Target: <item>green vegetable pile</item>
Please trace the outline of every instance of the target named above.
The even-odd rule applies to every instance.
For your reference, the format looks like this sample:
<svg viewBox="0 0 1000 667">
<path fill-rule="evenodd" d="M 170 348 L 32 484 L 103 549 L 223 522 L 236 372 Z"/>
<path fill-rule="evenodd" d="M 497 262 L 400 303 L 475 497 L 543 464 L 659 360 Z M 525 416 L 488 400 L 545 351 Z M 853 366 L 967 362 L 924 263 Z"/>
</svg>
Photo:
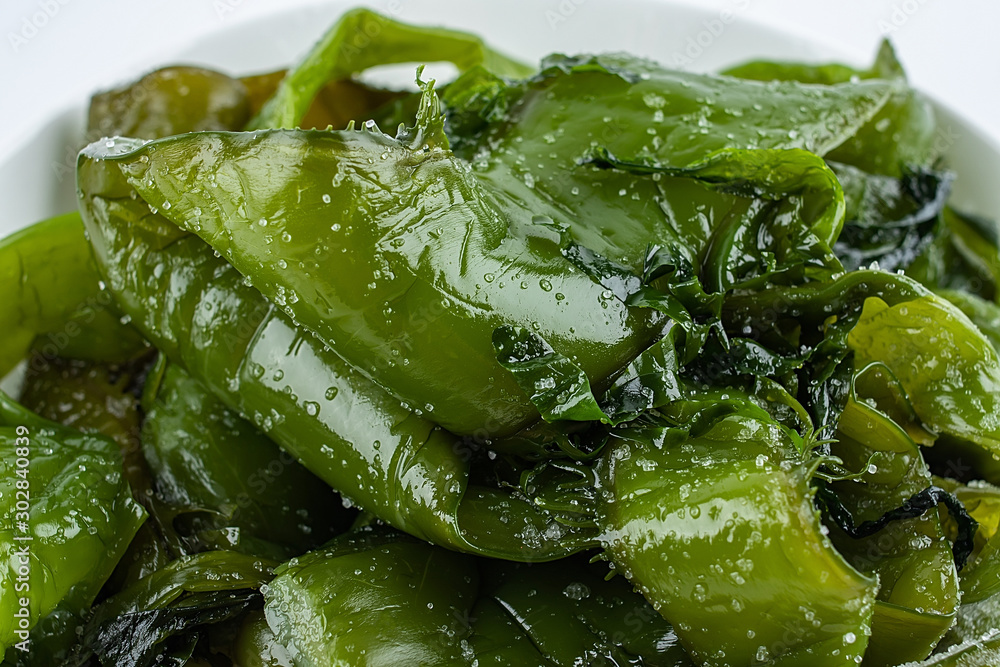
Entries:
<svg viewBox="0 0 1000 667">
<path fill-rule="evenodd" d="M 754 61 L 714 76 L 680 72 L 625 54 L 546 57 L 537 70 L 499 55 L 470 34 L 404 25 L 364 9 L 344 15 L 295 69 L 240 79 L 194 67 L 170 67 L 92 99 L 90 139 L 77 160 L 79 211 L 41 222 L 0 242 L 1 376 L 21 369 L 17 400 L 0 393 L 0 645 L 7 665 L 224 666 L 429 665 L 980 666 L 1000 663 L 1000 226 L 947 205 L 954 174 L 945 169 L 931 104 L 911 88 L 887 43 L 870 70 Z M 417 93 L 376 89 L 352 77 L 375 65 L 450 60 L 461 73 L 445 85 L 417 76 Z"/>
</svg>

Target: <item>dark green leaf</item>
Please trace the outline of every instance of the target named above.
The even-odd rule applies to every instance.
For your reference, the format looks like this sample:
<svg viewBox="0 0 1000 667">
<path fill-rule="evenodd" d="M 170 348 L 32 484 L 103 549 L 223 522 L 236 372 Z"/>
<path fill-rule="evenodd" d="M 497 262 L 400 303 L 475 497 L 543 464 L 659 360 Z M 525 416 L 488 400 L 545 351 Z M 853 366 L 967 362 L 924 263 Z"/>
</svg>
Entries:
<svg viewBox="0 0 1000 667">
<path fill-rule="evenodd" d="M 189 549 L 226 548 L 282 561 L 320 545 L 348 527 L 355 513 L 343 508 L 342 500 L 325 484 L 246 421 L 234 413 L 179 367 L 170 363 L 153 391 L 147 391 L 143 404 L 147 416 L 143 428 L 142 447 L 151 470 L 157 496 L 168 509 L 173 529 L 180 532 Z"/>
<path fill-rule="evenodd" d="M 583 370 L 569 359 L 557 353 L 538 335 L 526 329 L 506 325 L 495 329 L 493 341 L 499 363 L 511 373 L 518 385 L 546 421 L 599 421 L 608 422 L 609 418 L 601 409 L 591 390 L 590 382 Z"/>
<path fill-rule="evenodd" d="M 5 323 L 4 335 L 0 345 L 0 377 L 4 376 L 24 358 L 34 341 L 44 356 L 34 361 L 44 367 L 45 358 L 63 355 L 105 361 L 124 361 L 141 352 L 145 344 L 134 329 L 121 323 L 120 316 L 109 295 L 101 289 L 101 278 L 95 268 L 79 214 L 73 212 L 34 224 L 0 241 L 0 284 L 5 295 L 0 304 L 0 321 Z"/>
<path fill-rule="evenodd" d="M 203 626 L 221 623 L 235 618 L 260 601 L 260 587 L 271 580 L 273 564 L 259 558 L 228 551 L 215 551 L 182 558 L 140 580 L 130 587 L 96 606 L 82 633 L 79 646 L 69 665 L 85 665 L 94 654 L 104 663 L 124 667 L 152 667 L 180 652 L 190 654 Z"/>
<path fill-rule="evenodd" d="M 944 290 L 938 293 L 961 310 L 976 326 L 983 335 L 987 337 L 995 349 L 1000 353 L 1000 306 L 970 293 L 951 290 Z"/>
<path fill-rule="evenodd" d="M 953 545 L 953 555 L 956 568 L 960 570 L 964 567 L 973 549 L 974 537 L 979 524 L 969 514 L 962 503 L 951 494 L 938 487 L 931 486 L 907 499 L 900 507 L 888 511 L 877 519 L 869 520 L 856 524 L 852 515 L 839 501 L 835 495 L 821 488 L 817 496 L 824 504 L 839 527 L 853 538 L 858 539 L 874 535 L 893 522 L 922 516 L 929 511 L 937 508 L 938 504 L 944 504 L 959 527 L 958 535 Z"/>
<path fill-rule="evenodd" d="M 648 410 L 660 407 L 673 400 L 680 398 L 681 390 L 678 374 L 679 366 L 673 340 L 674 336 L 670 332 L 664 338 L 643 352 L 627 366 L 601 400 L 602 409 L 609 417 L 612 423 L 617 424 L 633 419 Z"/>
<path fill-rule="evenodd" d="M 846 270 L 854 270 L 875 262 L 886 271 L 906 269 L 937 235 L 941 216 L 948 196 L 953 175 L 924 169 L 906 170 L 900 179 L 867 174 L 850 166 L 831 164 L 843 187 L 847 204 L 846 219 L 843 230 L 834 247 Z"/>
<path fill-rule="evenodd" d="M 829 249 L 840 233 L 845 209 L 843 192 L 834 173 L 816 156 L 801 150 L 725 150 L 711 154 L 685 167 L 674 167 L 648 160 L 621 160 L 602 148 L 597 148 L 590 159 L 594 165 L 639 174 L 658 174 L 695 180 L 706 187 L 727 194 L 776 202 L 787 202 L 797 214 L 794 220 L 787 220 L 776 211 L 761 213 L 749 226 L 755 233 L 748 232 L 746 221 L 736 219 L 720 227 L 708 241 L 702 278 L 712 291 L 727 291 L 739 283 L 764 275 L 771 277 L 803 263 L 834 271 L 840 268 Z M 759 239 L 770 240 L 770 248 L 759 248 Z"/>
<path fill-rule="evenodd" d="M 50 422 L 30 413 L 0 392 L 0 563 L 4 563 L 0 591 L 0 611 L 10 621 L 0 626 L 0 646 L 5 648 L 28 638 L 14 633 L 24 631 L 15 619 L 22 608 L 21 599 L 27 600 L 29 627 L 55 611 L 77 617 L 91 605 L 146 517 L 141 507 L 134 501 L 122 474 L 122 461 L 116 442 L 98 434 L 87 434 Z M 27 577 L 19 570 L 27 565 Z"/>
</svg>

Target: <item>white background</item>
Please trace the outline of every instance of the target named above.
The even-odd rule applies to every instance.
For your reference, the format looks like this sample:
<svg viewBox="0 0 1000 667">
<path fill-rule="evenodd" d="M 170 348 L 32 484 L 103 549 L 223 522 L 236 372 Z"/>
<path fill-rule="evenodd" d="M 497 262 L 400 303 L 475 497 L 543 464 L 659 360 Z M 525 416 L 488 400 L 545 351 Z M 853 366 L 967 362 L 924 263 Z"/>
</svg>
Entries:
<svg viewBox="0 0 1000 667">
<path fill-rule="evenodd" d="M 81 107 L 95 90 L 125 82 L 150 69 L 173 62 L 173 56 L 215 33 L 229 31 L 299 7 L 311 7 L 317 35 L 350 3 L 340 0 L 338 8 L 316 12 L 315 6 L 330 4 L 330 0 L 0 0 L 0 168 L 25 154 L 26 148 L 46 143 L 47 122 L 59 115 L 82 116 Z M 676 3 L 710 10 L 712 16 L 732 15 L 737 21 L 768 25 L 824 46 L 818 52 L 841 53 L 852 64 L 867 65 L 884 34 L 892 39 L 913 83 L 944 102 L 1000 142 L 1000 2 L 993 0 L 671 0 Z M 460 26 L 495 26 L 488 39 L 502 49 L 514 30 L 538 34 L 537 55 L 560 48 L 580 51 L 579 34 L 569 41 L 573 28 L 589 22 L 576 20 L 587 15 L 598 28 L 608 25 L 608 16 L 620 23 L 610 35 L 627 35 L 621 24 L 648 40 L 663 25 L 626 11 L 616 14 L 614 0 L 538 0 L 516 3 L 517 12 L 498 0 L 465 0 L 446 12 L 447 0 L 368 0 L 364 3 L 399 15 L 404 20 Z M 291 62 L 311 44 L 282 44 L 280 34 L 268 35 L 270 59 L 280 52 L 285 62 L 253 62 L 254 45 L 241 44 L 230 65 L 236 75 Z M 11 204 L 31 184 L 21 183 L 1 189 L 0 211 L 10 224 L 25 224 L 45 209 L 38 203 L 20 208 Z M 608 37 L 603 44 L 596 34 L 593 48 L 628 48 L 627 39 Z M 756 43 L 738 45 L 738 51 L 768 56 L 769 45 Z M 721 48 L 694 63 L 695 70 L 718 66 L 712 57 L 726 50 Z M 694 37 L 707 28 L 696 22 L 678 33 Z M 736 30 L 718 36 L 719 43 L 739 40 Z M 685 43 L 669 47 L 683 54 Z M 19 181 L 36 180 L 36 176 L 24 174 Z M 76 145 L 65 138 L 55 145 Z"/>
</svg>

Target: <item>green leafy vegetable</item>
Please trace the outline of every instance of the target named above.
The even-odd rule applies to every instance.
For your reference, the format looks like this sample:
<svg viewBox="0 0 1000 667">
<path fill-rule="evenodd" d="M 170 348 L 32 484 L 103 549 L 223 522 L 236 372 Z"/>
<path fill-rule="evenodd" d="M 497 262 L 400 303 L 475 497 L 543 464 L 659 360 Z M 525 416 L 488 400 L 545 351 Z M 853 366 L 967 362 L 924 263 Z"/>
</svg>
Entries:
<svg viewBox="0 0 1000 667">
<path fill-rule="evenodd" d="M 801 459 L 795 437 L 760 410 L 744 406 L 739 412 L 685 433 L 664 422 L 617 432 L 615 446 L 606 449 L 601 472 L 616 500 L 602 510 L 609 551 L 617 567 L 675 627 L 683 644 L 700 665 L 728 665 L 770 661 L 774 664 L 838 664 L 865 653 L 878 584 L 847 563 L 824 534 L 809 484 L 815 466 Z M 743 619 L 739 624 L 730 623 L 734 613 Z"/>
<path fill-rule="evenodd" d="M 195 131 L 242 128 L 251 117 L 247 89 L 240 81 L 215 71 L 191 67 L 167 67 L 150 73 L 128 86 L 96 95 L 92 98 L 89 110 L 88 133 L 91 140 L 117 136 L 153 139 Z"/>
<path fill-rule="evenodd" d="M 379 529 L 344 536 L 327 547 L 279 568 L 266 594 L 265 615 L 274 640 L 295 667 L 336 664 L 396 665 L 404 664 L 507 665 L 511 664 L 564 665 L 605 660 L 685 667 L 691 664 L 669 625 L 621 579 L 606 581 L 582 558 L 552 564 L 524 565 L 462 556 Z M 328 631 L 302 634 L 302 626 L 324 628 Z"/>
<path fill-rule="evenodd" d="M 600 408 L 592 393 L 589 381 L 582 369 L 567 358 L 554 352 L 550 346 L 538 335 L 519 327 L 504 326 L 496 329 L 493 335 L 493 342 L 499 363 L 513 374 L 515 380 L 546 421 L 566 420 L 581 421 L 608 421 L 608 417 Z"/>
<path fill-rule="evenodd" d="M 756 61 L 719 75 L 678 72 L 628 54 L 549 56 L 537 71 L 504 57 L 467 33 L 410 26 L 361 8 L 344 15 L 293 69 L 240 78 L 192 67 L 167 67 L 91 100 L 89 145 L 76 165 L 80 213 L 54 218 L 0 242 L 0 283 L 8 286 L 0 374 L 26 361 L 20 396 L 37 415 L 0 395 L 7 537 L 34 530 L 28 631 L 37 651 L 8 653 L 4 664 L 281 666 L 348 664 L 817 666 L 980 665 L 996 662 L 1000 598 L 1000 355 L 1000 226 L 949 207 L 952 174 L 940 158 L 933 109 L 909 84 L 888 43 L 870 68 Z M 418 93 L 375 89 L 354 77 L 371 68 L 416 60 Z M 5 590 L 0 648 L 20 638 L 17 591 Z M 451 61 L 461 74 L 452 82 L 423 81 L 423 61 Z M 18 510 L 22 468 L 38 504 Z M 9 538 L 7 569 L 19 566 Z M 21 455 L 26 428 L 34 457 Z"/>
<path fill-rule="evenodd" d="M 851 166 L 835 164 L 831 165 L 844 188 L 847 210 L 844 228 L 835 245 L 835 250 L 847 270 L 854 270 L 876 262 L 884 270 L 906 269 L 933 241 L 939 230 L 942 212 L 949 193 L 952 175 L 928 170 L 918 170 L 904 173 L 901 179 L 869 175 Z"/>
<path fill-rule="evenodd" d="M 84 153 L 79 170 L 81 205 L 99 266 L 122 307 L 134 314 L 133 322 L 166 355 L 180 365 L 234 411 L 246 417 L 305 466 L 348 499 L 396 527 L 434 542 L 484 554 L 527 560 L 545 560 L 572 553 L 592 537 L 571 535 L 526 501 L 490 484 L 469 484 L 470 453 L 460 440 L 408 409 L 272 305 L 198 237 L 185 233 L 130 195 L 133 190 L 112 160 L 93 160 Z M 150 299 L 160 307 L 149 311 Z"/>
<path fill-rule="evenodd" d="M 651 312 L 631 312 L 583 274 L 570 272 L 550 234 L 492 203 L 486 191 L 446 149 L 416 149 L 374 130 L 337 132 L 280 131 L 242 134 L 191 134 L 143 145 L 132 144 L 111 155 L 98 144 L 88 149 L 88 161 L 119 170 L 149 205 L 186 230 L 197 233 L 246 275 L 256 289 L 366 374 L 375 378 L 394 395 L 458 434 L 470 435 L 488 423 L 493 436 L 508 435 L 537 419 L 537 413 L 496 361 L 492 343 L 493 330 L 506 324 L 538 329 L 555 350 L 574 359 L 595 382 L 602 381 L 655 340 L 662 318 Z M 302 181 L 312 173 L 317 180 L 306 190 Z M 194 164 L 187 158 L 193 151 L 202 157 Z M 324 173 L 343 174 L 331 183 Z M 317 235 L 327 236 L 327 242 L 316 246 Z M 413 219 L 413 206 L 424 214 Z"/>
<path fill-rule="evenodd" d="M 854 135 L 830 153 L 829 159 L 853 165 L 872 174 L 899 177 L 906 167 L 930 167 L 939 156 L 933 107 L 923 95 L 905 85 L 905 74 L 890 42 L 886 40 L 882 43 L 872 66 L 867 70 L 858 70 L 838 64 L 814 65 L 795 63 L 752 62 L 726 70 L 726 74 L 752 80 L 789 82 L 794 81 L 810 84 L 841 85 L 850 81 L 867 80 L 884 80 L 896 83 L 889 101 Z"/>
<path fill-rule="evenodd" d="M 33 342 L 39 337 L 41 349 L 48 357 L 75 356 L 108 361 L 122 361 L 143 348 L 143 342 L 132 329 L 122 324 L 108 294 L 102 291 L 99 276 L 94 266 L 79 214 L 74 212 L 35 224 L 0 241 L 0 284 L 5 285 L 5 297 L 0 305 L 0 319 L 8 324 L 0 349 L 0 375 L 5 375 L 25 357 Z M 49 270 L 54 266 L 60 267 L 58 272 Z"/>
<path fill-rule="evenodd" d="M 856 362 L 862 366 L 877 361 L 886 365 L 899 381 L 919 418 L 932 430 L 969 443 L 985 451 L 984 458 L 992 459 L 1000 448 L 1000 358 L 988 341 L 957 308 L 939 297 L 928 295 L 891 306 L 876 297 L 866 299 L 861 317 L 849 335 L 849 343 L 855 354 Z M 994 469 L 982 470 L 985 479 L 995 478 Z"/>
</svg>

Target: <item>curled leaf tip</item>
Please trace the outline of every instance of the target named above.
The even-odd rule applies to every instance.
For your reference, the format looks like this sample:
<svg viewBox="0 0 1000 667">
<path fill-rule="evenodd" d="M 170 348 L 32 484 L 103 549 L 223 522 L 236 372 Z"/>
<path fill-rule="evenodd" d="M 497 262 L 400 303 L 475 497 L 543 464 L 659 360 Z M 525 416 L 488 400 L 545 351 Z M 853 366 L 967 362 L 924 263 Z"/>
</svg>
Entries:
<svg viewBox="0 0 1000 667">
<path fill-rule="evenodd" d="M 404 129 L 399 138 L 407 142 L 412 150 L 424 150 L 436 148 L 447 149 L 451 146 L 444 128 L 444 118 L 439 97 L 434 87 L 436 82 L 433 78 L 423 82 L 421 76 L 423 69 L 422 65 L 417 69 L 416 81 L 421 90 L 421 96 L 414 127 L 409 129 Z"/>
</svg>

